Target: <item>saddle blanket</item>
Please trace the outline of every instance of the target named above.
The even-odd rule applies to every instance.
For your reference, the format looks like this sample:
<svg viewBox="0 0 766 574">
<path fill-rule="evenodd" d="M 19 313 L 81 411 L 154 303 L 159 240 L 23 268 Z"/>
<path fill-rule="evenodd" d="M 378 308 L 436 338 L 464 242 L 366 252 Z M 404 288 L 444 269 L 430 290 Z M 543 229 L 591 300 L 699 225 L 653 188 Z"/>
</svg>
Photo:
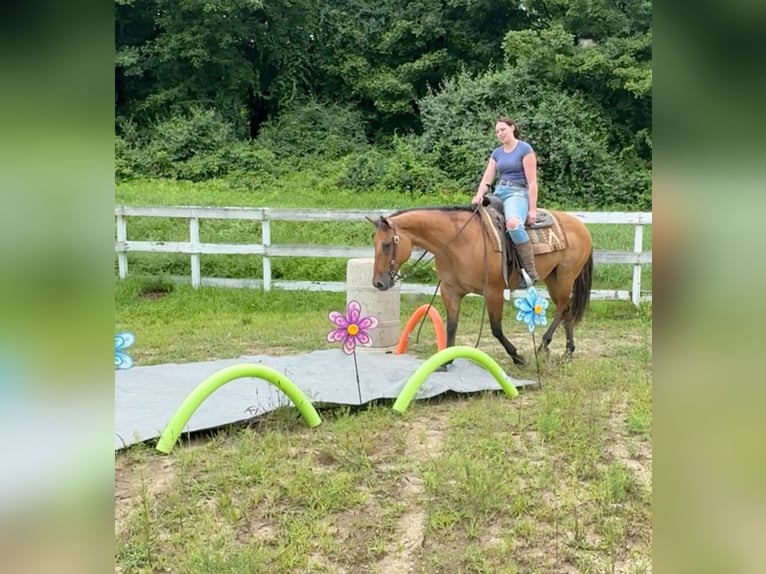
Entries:
<svg viewBox="0 0 766 574">
<path fill-rule="evenodd" d="M 526 230 L 533 247 L 533 252 L 537 255 L 562 250 L 568 248 L 568 241 L 565 233 L 558 219 L 552 212 L 542 209 L 538 209 L 538 221 L 547 219 L 550 223 L 546 226 L 527 226 Z M 494 209 L 481 209 L 488 233 L 493 240 L 495 251 L 503 252 L 501 238 L 506 239 L 504 218 L 501 212 Z"/>
</svg>

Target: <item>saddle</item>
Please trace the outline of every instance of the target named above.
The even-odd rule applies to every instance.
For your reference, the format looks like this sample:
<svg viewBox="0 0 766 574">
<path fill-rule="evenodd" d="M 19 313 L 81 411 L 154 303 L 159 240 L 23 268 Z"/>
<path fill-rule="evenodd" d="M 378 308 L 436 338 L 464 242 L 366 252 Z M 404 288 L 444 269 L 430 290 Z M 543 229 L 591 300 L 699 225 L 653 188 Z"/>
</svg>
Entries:
<svg viewBox="0 0 766 574">
<path fill-rule="evenodd" d="M 517 287 L 509 285 L 508 280 L 513 271 L 521 268 L 521 264 L 516 247 L 506 232 L 502 200 L 490 193 L 484 196 L 481 212 L 485 227 L 493 241 L 496 251 L 502 254 L 504 283 L 510 288 Z M 525 229 L 530 238 L 535 255 L 552 252 L 564 249 L 568 246 L 566 235 L 558 220 L 550 211 L 543 209 L 537 209 L 537 220 L 532 225 L 525 225 Z"/>
</svg>

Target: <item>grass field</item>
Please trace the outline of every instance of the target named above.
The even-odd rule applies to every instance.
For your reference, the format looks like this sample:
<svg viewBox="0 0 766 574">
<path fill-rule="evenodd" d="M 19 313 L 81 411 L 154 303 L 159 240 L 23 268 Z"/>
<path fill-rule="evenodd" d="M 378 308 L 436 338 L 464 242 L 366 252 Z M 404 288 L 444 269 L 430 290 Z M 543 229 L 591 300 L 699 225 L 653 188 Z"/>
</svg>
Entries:
<svg viewBox="0 0 766 574">
<path fill-rule="evenodd" d="M 253 421 L 185 439 L 169 456 L 159 455 L 150 444 L 138 444 L 116 454 L 116 573 L 324 573 L 638 573 L 651 572 L 652 307 L 595 300 L 575 334 L 575 359 L 565 362 L 563 332 L 556 333 L 549 358 L 539 357 L 540 389 L 524 391 L 516 400 L 497 393 L 449 396 L 413 403 L 403 415 L 395 414 L 385 400 L 359 409 L 324 409 L 321 426 L 310 430 L 287 406 Z M 192 288 L 163 280 L 132 277 L 115 285 L 115 328 L 133 331 L 138 339 L 130 351 L 138 365 L 238 357 L 243 354 L 287 355 L 331 347 L 323 339 L 331 325 L 326 312 L 345 307 L 345 294 Z M 514 366 L 490 333 L 479 297 L 464 300 L 457 344 L 476 345 L 497 360 L 512 378 L 537 378 L 532 337 L 507 309 L 504 330 L 531 364 L 523 370 Z M 433 329 L 426 322 L 418 341 L 411 340 L 408 351 L 425 358 L 436 351 Z M 429 297 L 402 296 L 401 322 Z M 118 203 L 147 205 L 138 192 L 118 189 Z M 172 204 L 202 204 L 193 196 L 187 202 L 172 196 Z M 245 205 L 227 196 L 220 205 Z"/>
<path fill-rule="evenodd" d="M 379 194 L 317 193 L 295 190 L 288 194 L 248 188 L 225 181 L 200 184 L 185 182 L 142 181 L 118 186 L 117 203 L 128 205 L 174 205 L 365 209 L 399 209 L 416 206 L 469 204 L 470 196 L 450 195 L 437 197 L 394 194 L 384 197 Z M 271 223 L 271 243 L 276 244 L 356 246 L 367 247 L 371 245 L 372 228 L 368 222 L 276 222 Z M 346 260 L 337 258 L 272 257 L 272 278 L 279 280 L 326 281 L 345 281 Z M 202 277 L 261 279 L 263 274 L 262 258 L 258 256 L 200 255 Z M 181 254 L 147 253 L 130 253 L 128 257 L 129 274 L 141 276 L 191 276 L 190 257 Z M 159 241 L 189 241 L 188 221 L 182 219 L 163 219 L 143 217 L 130 217 L 128 226 L 130 240 Z M 241 221 L 203 220 L 199 224 L 201 242 L 252 243 L 261 241 L 261 225 L 257 222 Z M 632 225 L 588 225 L 596 250 L 633 251 L 633 230 Z M 594 273 L 594 289 L 630 290 L 632 278 L 632 265 L 596 265 Z M 418 268 L 412 279 L 416 282 L 436 282 L 436 275 L 432 264 Z M 642 268 L 642 284 L 646 291 L 651 290 L 652 270 L 649 265 Z M 651 250 L 651 225 L 644 228 L 644 250 Z"/>
</svg>

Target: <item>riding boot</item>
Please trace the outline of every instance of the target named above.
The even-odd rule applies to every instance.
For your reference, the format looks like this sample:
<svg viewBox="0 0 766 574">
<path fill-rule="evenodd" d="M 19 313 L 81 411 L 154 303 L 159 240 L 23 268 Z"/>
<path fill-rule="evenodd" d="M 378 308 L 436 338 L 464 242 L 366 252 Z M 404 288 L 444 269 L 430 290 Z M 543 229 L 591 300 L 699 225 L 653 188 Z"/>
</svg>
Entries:
<svg viewBox="0 0 766 574">
<path fill-rule="evenodd" d="M 520 273 L 519 289 L 525 289 L 529 286 L 534 284 L 540 279 L 536 271 L 534 260 L 534 255 L 531 242 L 527 240 L 527 242 L 516 245 L 523 269 L 525 270 L 528 275 L 530 280 L 528 284 L 523 273 Z"/>
</svg>

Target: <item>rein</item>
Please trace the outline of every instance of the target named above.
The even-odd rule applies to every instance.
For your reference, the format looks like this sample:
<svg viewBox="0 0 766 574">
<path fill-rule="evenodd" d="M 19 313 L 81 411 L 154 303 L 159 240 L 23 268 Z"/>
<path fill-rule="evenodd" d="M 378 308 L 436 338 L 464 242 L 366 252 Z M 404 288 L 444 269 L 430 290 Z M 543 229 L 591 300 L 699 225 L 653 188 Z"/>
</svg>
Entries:
<svg viewBox="0 0 766 574">
<path fill-rule="evenodd" d="M 395 269 L 396 259 L 396 250 L 400 239 L 393 222 L 388 222 L 393 232 L 391 254 L 388 272 L 394 282 L 401 281 L 405 279 L 413 274 L 417 266 L 423 259 L 428 252 L 424 251 L 422 255 L 416 260 L 408 274 L 404 275 L 399 274 Z M 472 211 L 471 215 L 452 238 L 438 249 L 426 263 L 428 263 L 434 259 L 436 255 L 441 252 L 457 239 L 471 220 L 478 212 L 478 206 L 474 206 L 477 207 Z"/>
<path fill-rule="evenodd" d="M 427 250 L 417 259 L 413 265 L 413 269 L 405 276 L 400 275 L 395 269 L 396 259 L 396 249 L 400 240 L 399 236 L 393 223 L 389 221 L 389 225 L 393 232 L 391 252 L 388 273 L 394 282 L 403 280 L 412 274 L 418 264 L 426 256 Z M 476 205 L 471 215 L 452 238 L 438 249 L 427 263 L 434 259 L 437 253 L 441 252 L 459 237 L 462 232 L 474 216 L 478 214 L 480 206 Z M 486 300 L 486 290 L 488 281 L 487 239 L 486 234 L 482 233 L 484 250 L 484 272 L 485 278 L 484 285 L 484 296 Z M 486 304 L 482 308 L 482 314 L 479 331 L 475 346 L 477 349 L 481 338 L 486 310 Z M 442 280 L 439 280 L 429 303 L 429 307 L 432 306 Z M 416 340 L 418 340 L 426 315 L 424 315 L 420 322 Z M 483 224 L 480 220 L 480 225 Z"/>
</svg>

